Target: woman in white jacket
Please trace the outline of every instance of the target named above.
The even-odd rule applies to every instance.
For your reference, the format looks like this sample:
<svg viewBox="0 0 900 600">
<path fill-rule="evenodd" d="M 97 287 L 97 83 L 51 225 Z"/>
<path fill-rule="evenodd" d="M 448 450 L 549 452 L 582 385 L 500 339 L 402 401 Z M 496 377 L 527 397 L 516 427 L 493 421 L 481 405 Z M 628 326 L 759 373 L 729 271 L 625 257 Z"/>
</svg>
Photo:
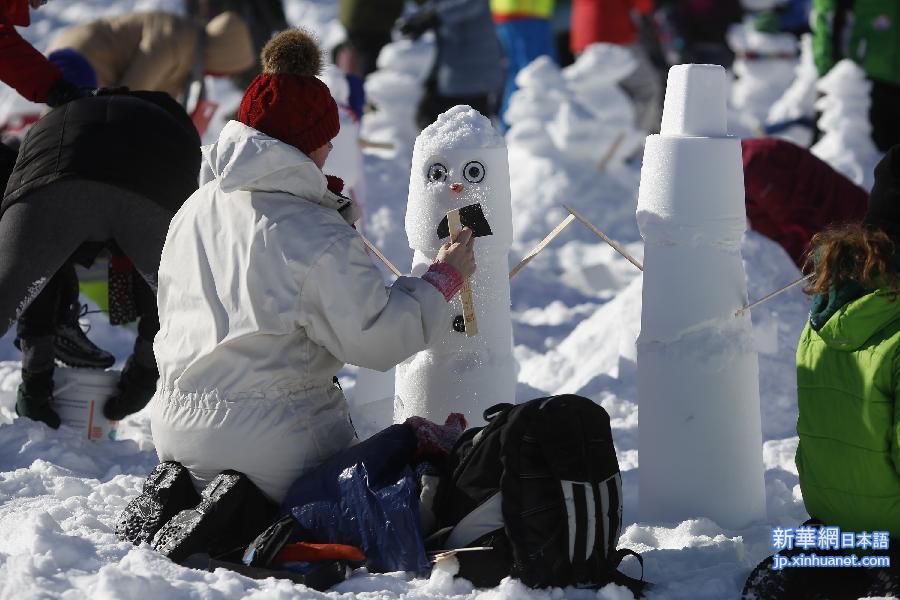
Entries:
<svg viewBox="0 0 900 600">
<path fill-rule="evenodd" d="M 154 344 L 161 380 L 152 404 L 152 436 L 161 461 L 177 461 L 187 468 L 197 486 L 204 486 L 226 468 L 242 472 L 272 500 L 280 503 L 291 483 L 304 472 L 355 441 L 346 400 L 332 379 L 345 362 L 384 371 L 425 347 L 450 325 L 446 303 L 475 268 L 471 232 L 464 230 L 455 243 L 445 246 L 430 270 L 420 278 L 401 277 L 387 288 L 352 225 L 356 218 L 355 205 L 340 194 L 339 179 L 324 176 L 321 169 L 339 127 L 337 107 L 326 86 L 315 77 L 321 66 L 318 46 L 305 33 L 294 29 L 276 36 L 263 51 L 264 72 L 247 89 L 236 120 L 227 123 L 215 144 L 204 149 L 204 185 L 190 197 L 171 222 L 160 266 L 158 295 L 161 329 Z"/>
</svg>

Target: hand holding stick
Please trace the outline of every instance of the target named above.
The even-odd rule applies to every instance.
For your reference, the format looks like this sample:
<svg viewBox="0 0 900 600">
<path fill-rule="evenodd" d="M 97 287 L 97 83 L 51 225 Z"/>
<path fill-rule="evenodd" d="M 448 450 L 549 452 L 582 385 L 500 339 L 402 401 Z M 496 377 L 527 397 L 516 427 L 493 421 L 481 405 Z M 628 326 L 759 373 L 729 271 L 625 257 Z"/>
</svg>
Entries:
<svg viewBox="0 0 900 600">
<path fill-rule="evenodd" d="M 468 277 L 465 277 L 460 292 L 460 297 L 463 309 L 463 315 L 466 337 L 476 336 L 478 332 L 474 304 L 470 282 Z M 451 240 L 455 240 L 462 228 L 459 211 L 459 209 L 454 209 L 447 214 L 448 223 Z"/>
</svg>

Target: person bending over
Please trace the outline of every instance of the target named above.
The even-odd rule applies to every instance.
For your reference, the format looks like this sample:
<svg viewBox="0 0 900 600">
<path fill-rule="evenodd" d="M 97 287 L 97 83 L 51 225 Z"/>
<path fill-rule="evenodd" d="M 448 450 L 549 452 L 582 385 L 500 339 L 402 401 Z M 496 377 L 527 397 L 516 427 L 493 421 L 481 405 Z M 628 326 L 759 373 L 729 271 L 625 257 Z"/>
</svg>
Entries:
<svg viewBox="0 0 900 600">
<path fill-rule="evenodd" d="M 133 353 L 122 371 L 117 394 L 104 405 L 104 414 L 115 421 L 144 407 L 154 392 L 158 375 L 151 342 L 159 326 L 153 293 L 162 246 L 171 217 L 197 186 L 200 158 L 200 140 L 187 114 L 169 95 L 159 92 L 110 91 L 69 102 L 44 116 L 30 130 L 22 143 L 0 210 L 0 336 L 37 300 L 48 303 L 45 311 L 31 311 L 30 322 L 19 333 L 23 358 L 23 381 L 18 391 L 16 413 L 58 428 L 60 419 L 50 405 L 53 394 L 55 298 L 40 293 L 57 274 L 73 262 L 90 263 L 102 250 L 110 250 L 129 284 L 121 287 L 123 303 L 133 299 L 133 310 L 141 316 Z"/>
</svg>

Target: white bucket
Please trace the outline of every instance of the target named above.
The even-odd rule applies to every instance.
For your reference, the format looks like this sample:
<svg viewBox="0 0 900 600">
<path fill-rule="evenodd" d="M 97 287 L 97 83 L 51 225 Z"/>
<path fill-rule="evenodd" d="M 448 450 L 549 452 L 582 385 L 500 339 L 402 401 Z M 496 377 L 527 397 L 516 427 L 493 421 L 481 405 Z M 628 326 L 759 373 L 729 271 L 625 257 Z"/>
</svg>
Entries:
<svg viewBox="0 0 900 600">
<path fill-rule="evenodd" d="M 56 367 L 54 374 L 54 396 L 51 405 L 60 417 L 62 423 L 83 431 L 86 438 L 91 440 L 116 439 L 116 434 L 118 422 L 106 419 L 103 414 L 103 408 L 107 400 L 116 393 L 120 371 Z"/>
</svg>

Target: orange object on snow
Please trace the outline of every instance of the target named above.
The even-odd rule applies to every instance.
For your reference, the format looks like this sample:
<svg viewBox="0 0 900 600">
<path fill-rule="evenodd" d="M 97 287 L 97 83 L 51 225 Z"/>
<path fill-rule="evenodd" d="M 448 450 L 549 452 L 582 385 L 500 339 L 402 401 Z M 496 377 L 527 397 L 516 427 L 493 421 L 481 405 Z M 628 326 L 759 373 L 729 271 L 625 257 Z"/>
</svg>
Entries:
<svg viewBox="0 0 900 600">
<path fill-rule="evenodd" d="M 357 562 L 365 561 L 365 554 L 358 548 L 350 545 L 336 544 L 317 544 L 305 542 L 298 542 L 284 546 L 275 559 L 275 562 L 313 562 L 340 559 Z"/>
</svg>

